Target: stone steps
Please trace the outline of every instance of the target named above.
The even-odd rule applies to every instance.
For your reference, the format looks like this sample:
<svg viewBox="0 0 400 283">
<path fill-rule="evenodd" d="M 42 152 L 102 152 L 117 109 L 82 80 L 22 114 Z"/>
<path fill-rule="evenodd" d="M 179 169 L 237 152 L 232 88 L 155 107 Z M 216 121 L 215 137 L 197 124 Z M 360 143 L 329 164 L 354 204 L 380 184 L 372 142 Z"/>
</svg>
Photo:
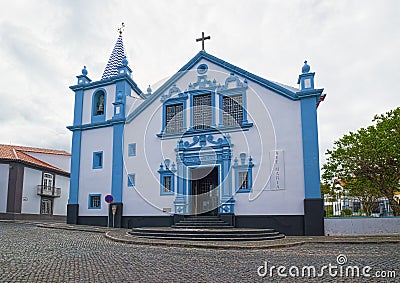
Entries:
<svg viewBox="0 0 400 283">
<path fill-rule="evenodd" d="M 129 233 L 134 236 L 151 239 L 175 240 L 206 241 L 256 241 L 280 239 L 286 237 L 273 229 L 242 229 L 238 228 L 222 229 L 181 229 L 171 228 L 167 228 L 133 228 Z"/>
<path fill-rule="evenodd" d="M 228 223 L 224 221 L 217 216 L 187 216 L 182 220 L 171 227 L 145 228 L 133 228 L 129 233 L 133 236 L 150 239 L 174 240 L 199 241 L 253 241 L 274 240 L 286 237 L 273 229 L 261 229 L 239 228 L 235 228 Z"/>
<path fill-rule="evenodd" d="M 186 216 L 184 219 L 172 226 L 174 228 L 186 228 L 193 229 L 197 228 L 202 229 L 213 228 L 211 229 L 226 228 L 234 228 L 226 222 L 221 219 L 217 216 Z"/>
</svg>

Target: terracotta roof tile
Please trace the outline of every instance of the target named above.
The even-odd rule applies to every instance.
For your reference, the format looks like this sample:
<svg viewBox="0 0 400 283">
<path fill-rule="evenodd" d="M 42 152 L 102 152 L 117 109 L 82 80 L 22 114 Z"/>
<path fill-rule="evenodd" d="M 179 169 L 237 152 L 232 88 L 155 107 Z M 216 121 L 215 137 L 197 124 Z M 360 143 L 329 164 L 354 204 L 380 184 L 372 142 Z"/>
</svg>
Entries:
<svg viewBox="0 0 400 283">
<path fill-rule="evenodd" d="M 20 161 L 28 163 L 34 165 L 54 170 L 61 171 L 67 173 L 69 173 L 57 167 L 47 163 L 30 155 L 29 156 L 29 152 L 34 153 L 50 154 L 57 155 L 70 156 L 69 152 L 64 151 L 47 149 L 28 147 L 22 146 L 8 145 L 0 144 L 0 159 L 4 159 Z"/>
</svg>

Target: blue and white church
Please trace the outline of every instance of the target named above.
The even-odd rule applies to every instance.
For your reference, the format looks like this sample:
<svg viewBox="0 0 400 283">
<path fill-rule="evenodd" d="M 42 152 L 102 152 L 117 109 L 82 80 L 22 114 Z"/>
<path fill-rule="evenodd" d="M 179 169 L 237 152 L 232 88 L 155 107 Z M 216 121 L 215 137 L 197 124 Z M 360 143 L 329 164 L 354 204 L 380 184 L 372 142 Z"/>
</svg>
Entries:
<svg viewBox="0 0 400 283">
<path fill-rule="evenodd" d="M 72 150 L 69 200 L 67 210 L 67 223 L 107 226 L 113 218 L 114 227 L 141 227 L 170 226 L 190 215 L 216 215 L 234 227 L 251 228 L 272 228 L 288 235 L 323 235 L 323 201 L 321 197 L 318 141 L 317 106 L 323 98 L 323 89 L 316 89 L 314 83 L 314 74 L 306 61 L 297 80 L 298 87 L 293 87 L 262 78 L 205 52 L 203 35 L 203 49 L 153 91 L 150 85 L 144 93 L 134 81 L 134 73 L 129 65 L 120 33 L 101 79 L 92 82 L 85 67 L 77 78 L 77 84 L 70 87 L 75 96 L 73 125 L 67 127 L 72 133 Z M 112 205 L 104 202 L 107 195 L 112 195 Z"/>
</svg>

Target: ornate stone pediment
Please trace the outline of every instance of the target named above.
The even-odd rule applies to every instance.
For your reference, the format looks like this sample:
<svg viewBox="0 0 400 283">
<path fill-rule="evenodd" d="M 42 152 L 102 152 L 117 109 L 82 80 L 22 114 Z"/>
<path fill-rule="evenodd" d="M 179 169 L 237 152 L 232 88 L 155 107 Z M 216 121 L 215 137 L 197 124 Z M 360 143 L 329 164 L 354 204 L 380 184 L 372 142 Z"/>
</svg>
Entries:
<svg viewBox="0 0 400 283">
<path fill-rule="evenodd" d="M 189 141 L 183 141 L 183 139 L 181 139 L 178 143 L 178 151 L 185 150 L 195 147 L 199 147 L 202 148 L 208 146 L 226 147 L 230 147 L 230 142 L 228 137 L 223 136 L 215 140 L 213 135 L 209 134 L 211 135 L 202 134 L 202 135 L 195 136 L 193 137 L 191 142 Z"/>
</svg>

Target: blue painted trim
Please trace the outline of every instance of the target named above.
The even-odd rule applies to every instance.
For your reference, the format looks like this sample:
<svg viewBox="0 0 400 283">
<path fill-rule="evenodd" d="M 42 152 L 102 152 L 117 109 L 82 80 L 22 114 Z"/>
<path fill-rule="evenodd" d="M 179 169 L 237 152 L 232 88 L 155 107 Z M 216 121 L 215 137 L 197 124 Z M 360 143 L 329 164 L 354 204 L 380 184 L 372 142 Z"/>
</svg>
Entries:
<svg viewBox="0 0 400 283">
<path fill-rule="evenodd" d="M 100 169 L 102 168 L 104 163 L 103 156 L 103 151 L 98 151 L 100 152 L 93 152 L 93 156 L 92 169 Z"/>
<path fill-rule="evenodd" d="M 107 97 L 107 93 L 105 89 L 101 88 L 100 88 L 93 92 L 92 99 L 91 118 L 91 123 L 97 123 L 105 121 L 106 113 Z M 104 106 L 103 104 L 104 110 L 103 114 L 98 115 L 97 116 L 95 112 L 96 112 L 97 101 L 98 97 L 102 94 L 104 95 Z"/>
<path fill-rule="evenodd" d="M 183 132 L 186 130 L 186 108 L 188 96 L 186 92 L 178 97 L 169 99 L 164 102 L 163 101 L 162 120 L 162 129 L 160 134 L 157 134 L 157 136 L 162 136 L 166 134 L 168 135 L 172 133 L 165 133 L 166 123 L 166 110 L 167 106 L 183 104 L 183 124 L 182 128 Z M 176 133 L 181 135 L 183 133 L 182 132 L 180 133 Z"/>
<path fill-rule="evenodd" d="M 314 72 L 312 73 L 304 73 L 299 75 L 298 82 L 296 83 L 300 84 L 300 88 L 302 91 L 307 90 L 313 90 L 314 88 L 314 78 L 315 74 Z M 310 86 L 308 87 L 305 86 L 305 82 L 308 78 L 310 81 Z"/>
<path fill-rule="evenodd" d="M 216 126 L 215 107 L 216 109 L 215 93 L 214 91 L 206 90 L 191 90 L 190 92 L 189 90 L 190 98 L 190 128 L 194 130 L 196 130 L 192 128 L 194 127 L 193 122 L 193 108 L 194 110 L 193 103 L 194 97 L 204 95 L 211 94 L 211 101 L 212 117 L 212 121 L 210 127 L 211 128 L 215 128 Z M 204 129 L 207 130 L 209 129 Z"/>
<path fill-rule="evenodd" d="M 101 209 L 102 200 L 101 195 L 102 194 L 89 194 L 88 199 L 88 209 Z M 100 199 L 99 203 L 99 207 L 94 207 L 90 204 L 92 204 L 91 202 L 91 198 L 93 197 L 99 197 Z"/>
<path fill-rule="evenodd" d="M 80 84 L 72 86 L 70 86 L 70 89 L 74 91 L 81 90 L 89 90 L 94 88 L 103 87 L 114 84 L 120 81 L 124 81 L 125 80 L 135 92 L 138 95 L 144 99 L 146 98 L 145 95 L 140 89 L 137 85 L 132 79 L 131 77 L 126 74 L 125 75 L 121 75 L 98 81 L 92 82 L 85 84 Z"/>
<path fill-rule="evenodd" d="M 128 156 L 133 157 L 131 156 L 136 156 L 137 154 L 137 147 L 136 143 L 130 143 L 132 144 L 128 144 Z"/>
<path fill-rule="evenodd" d="M 235 172 L 235 191 L 238 193 L 248 193 L 252 191 L 252 184 L 253 186 L 252 177 L 252 169 L 254 166 L 253 160 L 251 156 L 248 158 L 248 162 L 246 165 L 246 153 L 240 153 L 240 163 L 239 165 L 238 160 L 239 159 L 235 158 L 233 166 L 232 166 Z M 248 187 L 245 189 L 240 189 L 241 183 L 240 185 L 239 178 L 239 173 L 243 173 L 243 172 L 247 173 L 247 179 Z"/>
<path fill-rule="evenodd" d="M 233 166 L 235 170 L 235 191 L 238 193 L 248 193 L 252 191 L 252 167 L 254 166 L 244 165 L 241 165 L 237 166 Z M 248 188 L 246 189 L 240 189 L 239 178 L 239 173 L 241 172 L 245 172 L 247 173 L 248 183 Z"/>
<path fill-rule="evenodd" d="M 162 171 L 162 170 L 157 171 L 160 173 L 160 195 L 174 195 L 175 187 L 175 177 L 174 173 L 167 169 L 167 170 Z M 171 191 L 169 192 L 164 192 L 164 178 L 166 177 L 171 177 Z"/>
<path fill-rule="evenodd" d="M 316 103 L 317 101 L 315 97 L 307 97 L 301 100 L 301 115 L 302 135 L 303 153 L 304 175 L 305 197 L 306 199 L 317 198 L 321 198 L 320 185 L 320 176 L 319 157 L 318 134 Z"/>
<path fill-rule="evenodd" d="M 111 192 L 113 196 L 116 203 L 122 203 L 123 179 L 123 142 L 124 124 L 117 124 L 113 126 L 113 142 L 112 175 L 112 187 Z"/>
<path fill-rule="evenodd" d="M 130 187 L 135 187 L 136 185 L 136 174 L 128 174 L 127 181 L 127 186 Z M 133 183 L 132 181 L 133 179 Z"/>
<path fill-rule="evenodd" d="M 86 75 L 80 75 L 76 76 L 78 80 L 78 85 L 87 84 L 91 82 L 91 79 Z M 86 68 L 85 69 L 86 71 Z"/>
<path fill-rule="evenodd" d="M 130 96 L 131 92 L 131 88 L 129 84 L 128 85 L 126 81 L 120 81 L 116 83 L 116 90 L 115 101 L 113 102 L 114 108 L 114 114 L 113 119 L 118 119 L 125 118 L 125 114 L 126 96 Z M 120 109 L 120 113 L 118 115 L 116 109 L 118 108 Z"/>
<path fill-rule="evenodd" d="M 74 114 L 74 118 L 73 125 L 76 126 L 81 125 L 82 123 L 83 105 L 83 96 L 84 92 L 83 90 L 79 90 L 75 92 Z"/>
<path fill-rule="evenodd" d="M 174 202 L 175 208 L 175 212 L 180 214 L 189 212 L 190 203 L 186 196 L 190 194 L 190 171 L 187 175 L 188 168 L 195 168 L 201 166 L 207 167 L 214 166 L 218 166 L 219 189 L 219 213 L 233 213 L 235 200 L 234 200 L 232 195 L 231 168 L 231 161 L 232 155 L 229 142 L 225 137 L 216 139 L 215 141 L 213 135 L 205 136 L 206 135 L 193 138 L 193 142 L 191 143 L 187 141 L 185 142 L 181 139 L 176 150 L 177 152 L 178 175 L 177 194 L 176 198 Z M 208 149 L 214 149 L 215 159 L 204 159 L 200 157 L 205 154 L 202 150 L 206 145 Z"/>
<path fill-rule="evenodd" d="M 119 124 L 123 124 L 125 123 L 125 119 L 123 118 L 119 119 L 113 119 L 101 122 L 74 126 L 68 126 L 67 128 L 72 131 L 83 130 L 88 130 L 93 129 L 106 127 L 113 126 Z"/>
<path fill-rule="evenodd" d="M 70 186 L 69 196 L 69 200 L 68 203 L 71 204 L 78 204 L 79 190 L 80 165 L 81 151 L 81 142 L 82 132 L 80 131 L 74 131 L 72 137 L 71 163 Z"/>
<path fill-rule="evenodd" d="M 151 104 L 156 100 L 172 86 L 178 80 L 188 71 L 196 65 L 200 60 L 204 59 L 238 75 L 242 77 L 252 81 L 257 84 L 285 97 L 292 100 L 298 100 L 299 98 L 296 93 L 292 89 L 284 87 L 278 84 L 262 78 L 233 65 L 207 53 L 205 51 L 201 51 L 195 56 L 176 73 L 169 79 L 129 115 L 126 122 L 129 123 L 134 119 L 142 112 Z"/>
<path fill-rule="evenodd" d="M 241 125 L 249 125 L 247 118 L 248 114 L 247 107 L 247 96 L 245 87 L 240 89 L 235 89 L 231 90 L 221 91 L 218 92 L 219 98 L 219 127 L 224 127 L 223 118 L 223 97 L 226 96 L 234 96 L 241 95 L 242 97 L 242 120 Z"/>
<path fill-rule="evenodd" d="M 305 90 L 302 91 L 298 92 L 297 93 L 299 99 L 302 99 L 308 97 L 313 97 L 317 98 L 317 102 L 321 96 L 324 89 L 309 89 Z"/>
<path fill-rule="evenodd" d="M 156 136 L 162 139 L 168 139 L 186 137 L 190 137 L 199 135 L 204 134 L 217 134 L 222 132 L 224 133 L 242 131 L 248 131 L 253 125 L 253 123 L 248 123 L 246 124 L 242 124 L 241 126 L 223 127 L 225 126 L 212 127 L 209 129 L 195 129 L 191 128 L 182 134 L 183 133 L 174 134 L 176 133 L 171 133 L 157 134 Z"/>
</svg>

